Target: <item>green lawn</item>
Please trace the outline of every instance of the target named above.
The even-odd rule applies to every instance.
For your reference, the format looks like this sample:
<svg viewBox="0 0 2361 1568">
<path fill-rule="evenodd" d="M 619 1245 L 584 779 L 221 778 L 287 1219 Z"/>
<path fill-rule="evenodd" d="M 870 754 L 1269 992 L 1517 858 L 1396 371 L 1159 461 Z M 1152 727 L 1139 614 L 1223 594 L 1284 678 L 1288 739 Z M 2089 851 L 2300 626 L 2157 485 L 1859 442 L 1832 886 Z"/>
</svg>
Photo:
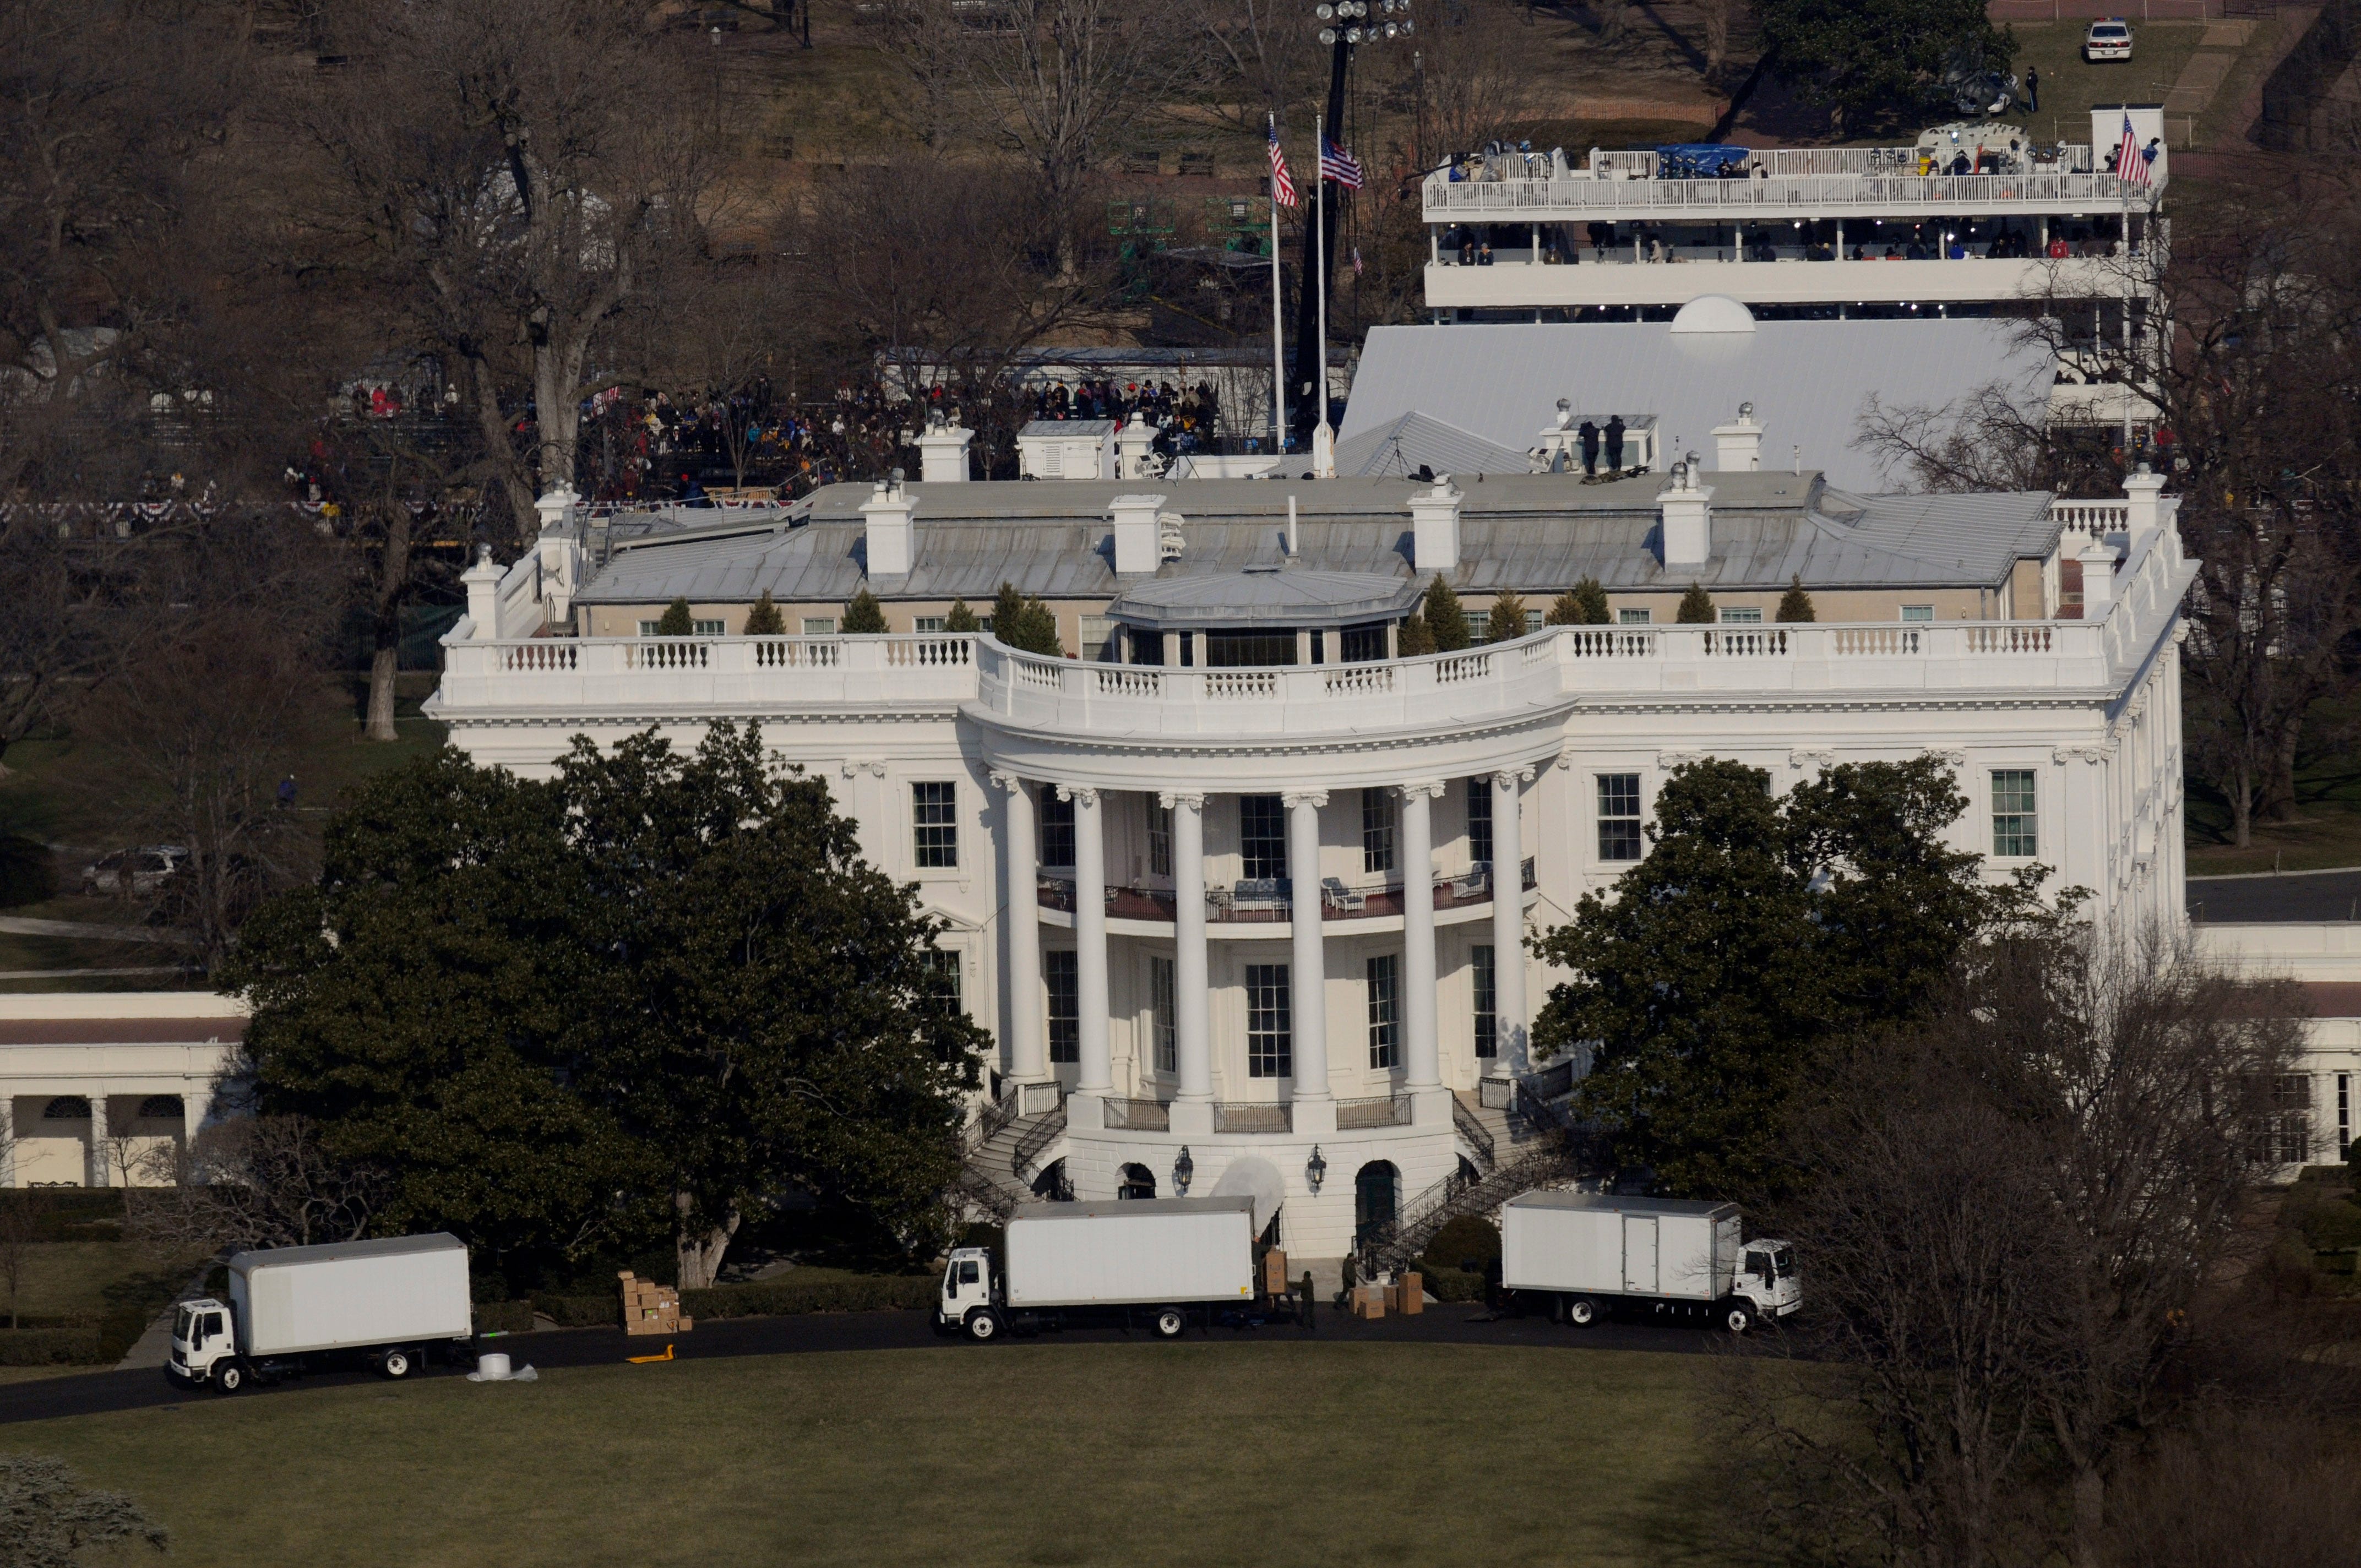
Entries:
<svg viewBox="0 0 2361 1568">
<path fill-rule="evenodd" d="M 193 1276 L 198 1262 L 159 1257 L 128 1242 L 62 1242 L 30 1246 L 16 1303 L 19 1313 L 40 1317 L 96 1317 L 114 1308 L 146 1302 L 160 1293 L 167 1299 Z M 5 1294 L 0 1294 L 0 1328 L 6 1323 Z"/>
<path fill-rule="evenodd" d="M 1727 1562 L 1698 1532 L 1711 1524 L 1700 1411 L 1714 1384 L 1718 1358 L 1630 1353 L 1290 1342 L 1140 1345 L 1043 1344 L 708 1361 L 560 1371 L 530 1385 L 477 1386 L 458 1379 L 287 1392 L 0 1429 L 0 1449 L 63 1457 L 90 1483 L 127 1491 L 173 1535 L 170 1562 L 185 1564 L 1207 1564 L 1543 1563 L 1600 1568 Z"/>
<path fill-rule="evenodd" d="M 2198 22 L 2142 22 L 2134 16 L 2135 54 L 2131 61 L 2084 62 L 2080 49 L 2088 25 L 2086 21 L 2042 24 L 2012 23 L 2021 48 L 2014 66 L 2020 76 L 2030 67 L 2040 71 L 2039 113 L 2006 116 L 2041 139 L 2081 143 L 2090 140 L 2089 108 L 2095 104 L 2162 104 L 2197 46 L 2204 29 Z M 2169 137 L 2174 147 L 2180 147 L 2180 115 L 2170 115 Z"/>
</svg>

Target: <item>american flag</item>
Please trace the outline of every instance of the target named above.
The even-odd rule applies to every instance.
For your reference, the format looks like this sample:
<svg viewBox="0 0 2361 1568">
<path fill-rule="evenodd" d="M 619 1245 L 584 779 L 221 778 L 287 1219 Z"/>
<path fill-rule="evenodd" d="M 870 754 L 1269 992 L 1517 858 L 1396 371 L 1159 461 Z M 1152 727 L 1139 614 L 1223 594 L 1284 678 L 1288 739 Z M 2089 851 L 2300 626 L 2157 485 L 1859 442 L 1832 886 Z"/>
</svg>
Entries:
<svg viewBox="0 0 2361 1568">
<path fill-rule="evenodd" d="M 1321 137 L 1320 174 L 1323 180 L 1334 181 L 1347 190 L 1359 190 L 1364 184 L 1364 172 L 1361 165 L 1345 149 L 1323 132 Z"/>
<path fill-rule="evenodd" d="M 1276 132 L 1275 116 L 1269 119 L 1268 144 L 1271 189 L 1275 200 L 1281 205 L 1292 207 L 1297 203 L 1297 195 L 1289 172 L 1285 157 Z"/>
<path fill-rule="evenodd" d="M 1351 263 L 1354 273 L 1358 278 L 1364 271 L 1364 265 L 1356 246 L 1351 248 Z"/>
<path fill-rule="evenodd" d="M 2131 121 L 2126 114 L 2124 118 L 2122 137 L 2114 172 L 2118 179 L 2146 184 L 2149 178 L 2149 167 L 2142 153 Z"/>
</svg>

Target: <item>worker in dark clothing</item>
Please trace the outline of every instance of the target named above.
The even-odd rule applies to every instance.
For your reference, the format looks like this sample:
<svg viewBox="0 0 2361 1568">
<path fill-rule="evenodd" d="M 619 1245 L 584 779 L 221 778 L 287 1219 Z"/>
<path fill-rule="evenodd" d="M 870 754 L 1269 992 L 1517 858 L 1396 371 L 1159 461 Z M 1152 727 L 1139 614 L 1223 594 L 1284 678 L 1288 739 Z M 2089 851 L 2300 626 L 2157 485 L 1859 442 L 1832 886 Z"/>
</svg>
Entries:
<svg viewBox="0 0 2361 1568">
<path fill-rule="evenodd" d="M 1301 1323 L 1307 1332 L 1316 1332 L 1316 1299 L 1313 1293 L 1313 1284 L 1312 1273 L 1307 1269 L 1303 1275 L 1300 1288 L 1300 1297 L 1301 1304 Z"/>
<path fill-rule="evenodd" d="M 1595 477 L 1597 474 L 1600 438 L 1600 429 L 1594 421 L 1585 420 L 1578 429 L 1584 470 L 1586 477 Z"/>
<path fill-rule="evenodd" d="M 2027 95 L 2027 112 L 2038 112 L 2038 90 L 2040 78 L 2037 69 L 2029 69 L 2025 79 Z"/>
<path fill-rule="evenodd" d="M 1626 426 L 1618 413 L 1611 416 L 1604 433 L 1608 466 L 1610 473 L 1620 473 L 1623 466 L 1622 462 Z"/>
</svg>

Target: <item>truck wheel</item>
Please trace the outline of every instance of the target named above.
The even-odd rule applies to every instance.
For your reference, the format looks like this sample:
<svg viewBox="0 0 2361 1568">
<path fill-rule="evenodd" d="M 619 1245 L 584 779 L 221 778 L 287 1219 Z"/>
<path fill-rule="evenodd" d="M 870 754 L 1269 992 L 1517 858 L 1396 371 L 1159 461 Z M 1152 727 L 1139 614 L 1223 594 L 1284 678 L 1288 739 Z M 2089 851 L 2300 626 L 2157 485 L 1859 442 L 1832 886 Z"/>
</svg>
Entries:
<svg viewBox="0 0 2361 1568">
<path fill-rule="evenodd" d="M 243 1390 L 247 1380 L 246 1368 L 239 1360 L 233 1358 L 221 1362 L 211 1370 L 210 1381 L 216 1393 L 225 1396 L 234 1395 Z"/>
<path fill-rule="evenodd" d="M 407 1350 L 396 1349 L 385 1352 L 379 1359 L 379 1369 L 384 1376 L 390 1379 L 397 1380 L 406 1377 L 412 1371 L 413 1364 L 410 1354 Z"/>
<path fill-rule="evenodd" d="M 1166 1339 L 1179 1338 L 1184 1333 L 1187 1324 L 1185 1314 L 1178 1307 L 1165 1307 L 1158 1310 L 1153 1321 L 1154 1329 L 1159 1337 Z"/>
<path fill-rule="evenodd" d="M 988 1342 L 996 1336 L 999 1325 L 989 1309 L 978 1308 L 971 1311 L 965 1321 L 965 1331 L 970 1338 L 979 1343 Z"/>
<path fill-rule="evenodd" d="M 1723 1321 L 1732 1334 L 1743 1334 L 1752 1327 L 1755 1321 L 1755 1310 L 1751 1303 L 1741 1299 L 1730 1302 L 1725 1306 Z"/>
<path fill-rule="evenodd" d="M 1566 1322 L 1576 1327 L 1588 1327 L 1594 1323 L 1598 1315 L 1598 1305 L 1588 1298 L 1576 1296 L 1567 1300 L 1565 1306 L 1565 1315 Z"/>
</svg>

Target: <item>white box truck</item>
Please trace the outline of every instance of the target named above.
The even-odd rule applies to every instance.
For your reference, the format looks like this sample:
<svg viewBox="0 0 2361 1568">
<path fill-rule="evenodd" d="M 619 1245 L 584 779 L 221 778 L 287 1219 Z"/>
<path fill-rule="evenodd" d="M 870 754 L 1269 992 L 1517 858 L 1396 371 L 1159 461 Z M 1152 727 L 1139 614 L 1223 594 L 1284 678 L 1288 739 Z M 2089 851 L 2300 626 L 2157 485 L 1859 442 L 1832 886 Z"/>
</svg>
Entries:
<svg viewBox="0 0 2361 1568">
<path fill-rule="evenodd" d="M 940 1288 L 936 1328 L 986 1342 L 1005 1332 L 1026 1333 L 1083 1324 L 1147 1322 L 1160 1337 L 1174 1338 L 1217 1309 L 1251 1305 L 1256 1299 L 1253 1200 L 1240 1196 L 1022 1204 L 1005 1224 L 1005 1256 L 996 1260 L 989 1248 L 954 1248 Z"/>
<path fill-rule="evenodd" d="M 340 1361 L 368 1365 L 390 1378 L 403 1378 L 423 1365 L 431 1349 L 473 1340 L 467 1252 L 464 1243 L 447 1233 L 240 1253 L 228 1260 L 228 1302 L 207 1298 L 180 1304 L 167 1375 L 177 1383 L 207 1384 L 223 1395 Z"/>
<path fill-rule="evenodd" d="M 1553 1318 L 1584 1327 L 1620 1303 L 1644 1304 L 1660 1314 L 1710 1314 L 1735 1333 L 1795 1310 L 1801 1299 L 1791 1246 L 1772 1238 L 1742 1243 L 1741 1212 L 1736 1204 L 1540 1190 L 1512 1198 L 1502 1209 L 1501 1284 L 1525 1302 L 1542 1299 Z"/>
</svg>

